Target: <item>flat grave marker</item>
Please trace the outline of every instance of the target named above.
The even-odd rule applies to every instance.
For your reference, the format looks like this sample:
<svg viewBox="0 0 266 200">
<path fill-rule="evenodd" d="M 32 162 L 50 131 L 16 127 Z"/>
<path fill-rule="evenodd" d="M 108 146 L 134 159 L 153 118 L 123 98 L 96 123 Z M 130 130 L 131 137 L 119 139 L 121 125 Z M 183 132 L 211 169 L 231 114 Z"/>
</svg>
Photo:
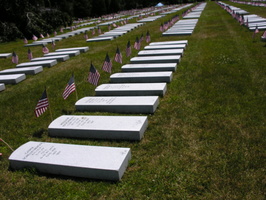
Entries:
<svg viewBox="0 0 266 200">
<path fill-rule="evenodd" d="M 50 136 L 60 137 L 81 138 L 103 139 L 107 140 L 111 139 L 118 140 L 141 140 L 148 125 L 148 118 L 145 116 L 99 116 L 77 115 L 63 115 L 54 120 L 48 127 L 48 131 Z"/>
<path fill-rule="evenodd" d="M 122 72 L 148 72 L 165 71 L 176 71 L 177 64 L 175 63 L 166 63 L 158 64 L 154 63 L 156 64 L 128 64 L 121 66 Z"/>
<path fill-rule="evenodd" d="M 168 83 L 171 82 L 172 78 L 172 72 L 167 71 L 165 72 L 138 72 L 120 73 L 116 73 L 111 75 L 110 78 L 110 82 L 113 83 L 153 83 L 164 82 Z"/>
<path fill-rule="evenodd" d="M 9 84 L 16 84 L 26 79 L 26 75 L 24 74 L 10 74 L 6 75 L 0 75 L 0 83 Z"/>
<path fill-rule="evenodd" d="M 57 61 L 55 60 L 48 60 L 46 61 L 41 61 L 31 62 L 27 62 L 16 65 L 17 68 L 24 67 L 40 66 L 45 67 L 51 67 L 57 64 Z"/>
<path fill-rule="evenodd" d="M 0 53 L 0 58 L 8 58 L 12 56 L 12 53 Z"/>
<path fill-rule="evenodd" d="M 150 114 L 154 113 L 156 109 L 159 104 L 159 97 L 157 96 L 127 96 L 123 97 L 119 96 L 113 96 L 109 97 L 103 96 L 102 97 L 98 96 L 92 96 L 90 97 L 85 97 L 79 100 L 75 103 L 76 110 L 80 111 L 103 112 L 124 113 L 134 113 L 143 114 L 150 113 Z"/>
<path fill-rule="evenodd" d="M 138 64 L 155 63 L 179 63 L 181 59 L 181 56 L 179 55 L 175 55 L 177 56 L 146 56 L 134 57 L 130 59 L 130 63 L 133 64 Z"/>
<path fill-rule="evenodd" d="M 188 40 L 179 40 L 175 41 L 171 41 L 159 42 L 153 42 L 148 45 L 173 45 L 184 44 L 188 45 Z"/>
<path fill-rule="evenodd" d="M 83 47 L 79 47 L 67 48 L 57 49 L 56 52 L 60 52 L 64 51 L 62 52 L 67 51 L 77 51 L 77 50 L 81 52 L 79 53 L 84 53 L 88 51 L 89 49 L 89 47 L 87 46 Z"/>
<path fill-rule="evenodd" d="M 184 52 L 184 50 L 182 49 L 169 49 L 167 50 L 143 50 L 138 52 L 138 56 L 160 56 L 175 55 L 180 55 L 182 56 Z"/>
<path fill-rule="evenodd" d="M 78 177 L 93 179 L 120 181 L 127 167 L 128 163 L 131 158 L 131 153 L 130 148 L 106 147 L 99 146 L 79 145 L 57 143 L 39 142 L 30 141 L 22 145 L 11 154 L 9 158 L 10 166 L 12 169 L 17 170 L 25 168 L 36 168 L 40 172 L 50 174 Z"/>
<path fill-rule="evenodd" d="M 31 67 L 15 68 L 7 69 L 0 71 L 0 74 L 21 74 L 34 75 L 43 71 L 43 67 L 41 66 L 34 66 L 36 67 Z"/>
<path fill-rule="evenodd" d="M 74 51 L 66 51 L 54 52 L 46 54 L 44 54 L 45 57 L 49 56 L 53 56 L 68 55 L 69 57 L 73 57 L 79 55 L 80 55 L 80 51 L 78 50 Z"/>
<path fill-rule="evenodd" d="M 60 62 L 68 60 L 70 58 L 69 55 L 59 55 L 57 56 L 49 56 L 34 58 L 30 61 L 33 62 L 40 61 L 51 60 L 57 60 L 57 62 Z"/>
<path fill-rule="evenodd" d="M 146 46 L 145 45 L 144 50 L 154 50 L 169 49 L 186 49 L 186 46 L 188 45 L 184 44 L 179 44 L 177 45 L 152 45 Z"/>
<path fill-rule="evenodd" d="M 167 84 L 165 83 L 135 83 L 131 84 L 103 84 L 99 86 L 95 89 L 96 95 L 97 96 L 164 96 L 167 89 Z"/>
</svg>

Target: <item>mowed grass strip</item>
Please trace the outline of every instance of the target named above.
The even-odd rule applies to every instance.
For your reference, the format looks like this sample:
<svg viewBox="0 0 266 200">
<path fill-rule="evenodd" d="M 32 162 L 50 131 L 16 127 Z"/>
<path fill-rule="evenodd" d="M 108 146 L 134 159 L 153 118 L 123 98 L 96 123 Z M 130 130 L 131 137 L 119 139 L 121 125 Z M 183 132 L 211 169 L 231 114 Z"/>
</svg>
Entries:
<svg viewBox="0 0 266 200">
<path fill-rule="evenodd" d="M 112 42 L 92 43 L 86 43 L 81 39 L 72 38 L 57 43 L 63 47 L 70 43 L 74 46 L 90 45 L 90 51 L 66 62 L 45 70 L 42 74 L 31 76 L 26 80 L 18 85 L 8 86 L 6 91 L 1 93 L 0 122 L 0 136 L 16 148 L 29 140 L 91 145 L 130 147 L 132 151 L 132 159 L 121 182 L 117 183 L 72 178 L 40 174 L 34 170 L 9 171 L 7 159 L 11 152 L 8 148 L 1 144 L 0 150 L 4 155 L 0 162 L 0 166 L 2 174 L 0 178 L 0 199 L 7 199 L 263 199 L 265 195 L 265 74 L 265 47 L 257 36 L 253 41 L 252 34 L 246 28 L 241 26 L 225 11 L 213 2 L 209 2 L 204 10 L 195 30 L 192 36 L 182 37 L 161 37 L 159 30 L 160 23 L 166 18 L 148 24 Z M 155 114 L 149 116 L 149 126 L 142 141 L 138 142 L 116 141 L 82 140 L 58 138 L 50 138 L 47 133 L 47 127 L 51 121 L 48 111 L 37 120 L 32 112 L 46 84 L 54 118 L 64 114 L 82 114 L 75 112 L 74 105 L 76 98 L 74 94 L 64 101 L 61 97 L 64 88 L 72 73 L 75 73 L 79 98 L 90 95 L 94 95 L 94 87 L 86 82 L 90 61 L 100 70 L 107 50 L 110 57 L 114 56 L 116 46 L 125 49 L 128 39 L 133 44 L 136 37 L 145 32 L 150 29 L 152 41 L 159 41 L 189 39 L 189 44 L 174 76 L 173 81 L 169 84 L 166 96 L 160 99 L 160 105 Z M 101 71 L 101 83 L 107 83 L 109 74 Z M 120 71 L 121 65 L 114 63 L 113 72 Z M 123 63 L 129 63 L 128 59 L 123 51 Z M 138 53 L 134 49 L 132 57 Z M 100 113 L 84 113 L 100 115 Z"/>
</svg>

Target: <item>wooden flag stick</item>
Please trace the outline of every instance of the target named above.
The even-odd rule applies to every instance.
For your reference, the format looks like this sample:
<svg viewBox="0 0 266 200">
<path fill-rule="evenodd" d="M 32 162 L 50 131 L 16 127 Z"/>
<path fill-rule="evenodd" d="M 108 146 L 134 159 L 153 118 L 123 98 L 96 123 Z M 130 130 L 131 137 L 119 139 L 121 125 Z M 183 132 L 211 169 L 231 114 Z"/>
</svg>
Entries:
<svg viewBox="0 0 266 200">
<path fill-rule="evenodd" d="M 50 113 L 51 121 L 53 121 L 53 116 L 51 110 L 51 105 L 49 101 L 48 95 L 46 87 L 45 86 L 47 97 L 49 104 L 48 108 Z"/>
<path fill-rule="evenodd" d="M 14 151 L 8 143 L 6 142 L 1 138 L 0 137 L 0 141 L 1 141 L 9 147 L 9 150 L 10 148 L 13 152 Z"/>
</svg>

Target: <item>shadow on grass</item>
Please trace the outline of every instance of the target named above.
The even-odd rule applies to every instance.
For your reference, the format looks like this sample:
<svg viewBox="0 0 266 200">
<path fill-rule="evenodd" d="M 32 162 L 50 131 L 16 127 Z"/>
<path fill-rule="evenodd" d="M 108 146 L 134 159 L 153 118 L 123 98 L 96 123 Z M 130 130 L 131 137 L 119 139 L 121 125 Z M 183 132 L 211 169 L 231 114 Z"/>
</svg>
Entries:
<svg viewBox="0 0 266 200">
<path fill-rule="evenodd" d="M 47 133 L 47 130 L 43 128 L 41 129 L 40 129 L 36 131 L 33 133 L 33 137 L 42 138 L 43 135 L 46 131 Z"/>
</svg>

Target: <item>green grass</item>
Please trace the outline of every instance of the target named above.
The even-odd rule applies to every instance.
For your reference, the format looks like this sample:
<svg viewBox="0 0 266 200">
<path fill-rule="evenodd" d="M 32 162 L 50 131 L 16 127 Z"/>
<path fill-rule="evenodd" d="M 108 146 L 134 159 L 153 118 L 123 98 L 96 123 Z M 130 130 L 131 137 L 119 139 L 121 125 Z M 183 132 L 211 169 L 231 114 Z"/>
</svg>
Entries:
<svg viewBox="0 0 266 200">
<path fill-rule="evenodd" d="M 17 85 L 8 85 L 6 91 L 0 93 L 0 137 L 6 141 L 15 149 L 29 140 L 89 145 L 128 147 L 132 149 L 132 159 L 121 181 L 117 183 L 84 179 L 41 174 L 32 169 L 28 170 L 10 171 L 8 157 L 12 152 L 2 143 L 0 149 L 3 155 L 0 161 L 1 174 L 0 179 L 0 199 L 186 199 L 265 199 L 265 150 L 266 82 L 265 78 L 266 66 L 266 48 L 260 40 L 259 35 L 253 40 L 251 31 L 240 25 L 225 11 L 213 2 L 209 2 L 202 15 L 192 36 L 174 37 L 161 37 L 159 30 L 160 24 L 169 17 L 147 24 L 111 42 L 85 43 L 81 35 L 57 43 L 57 48 L 90 45 L 90 50 L 86 53 L 50 68 L 45 68 L 41 74 L 33 76 L 27 76 L 26 80 Z M 52 138 L 48 136 L 47 128 L 51 121 L 49 111 L 39 118 L 35 118 L 33 110 L 46 85 L 47 89 L 54 119 L 63 114 L 86 114 L 99 115 L 103 113 L 75 112 L 75 95 L 71 95 L 65 102 L 61 97 L 65 86 L 72 73 L 75 73 L 79 98 L 94 94 L 95 87 L 85 82 L 91 60 L 100 71 L 106 52 L 113 58 L 117 44 L 123 52 L 123 64 L 129 63 L 129 59 L 125 55 L 126 42 L 130 39 L 132 46 L 136 36 L 144 35 L 148 29 L 151 34 L 152 41 L 161 41 L 189 39 L 189 44 L 174 76 L 173 81 L 169 84 L 166 96 L 160 99 L 160 104 L 154 115 L 149 115 L 149 125 L 143 139 L 139 142 L 95 140 L 83 140 L 63 138 Z M 22 40 L 13 43 L 1 44 L 1 52 L 17 51 L 21 61 L 26 61 L 26 48 L 22 47 Z M 10 60 L 0 60 L 0 69 L 15 67 Z M 108 83 L 110 74 L 101 71 L 101 83 Z M 35 57 L 41 56 L 41 47 L 31 48 Z M 113 73 L 120 71 L 121 65 L 113 62 L 114 66 Z M 132 57 L 138 53 L 134 49 Z M 254 7 L 252 13 L 256 14 Z"/>
</svg>

